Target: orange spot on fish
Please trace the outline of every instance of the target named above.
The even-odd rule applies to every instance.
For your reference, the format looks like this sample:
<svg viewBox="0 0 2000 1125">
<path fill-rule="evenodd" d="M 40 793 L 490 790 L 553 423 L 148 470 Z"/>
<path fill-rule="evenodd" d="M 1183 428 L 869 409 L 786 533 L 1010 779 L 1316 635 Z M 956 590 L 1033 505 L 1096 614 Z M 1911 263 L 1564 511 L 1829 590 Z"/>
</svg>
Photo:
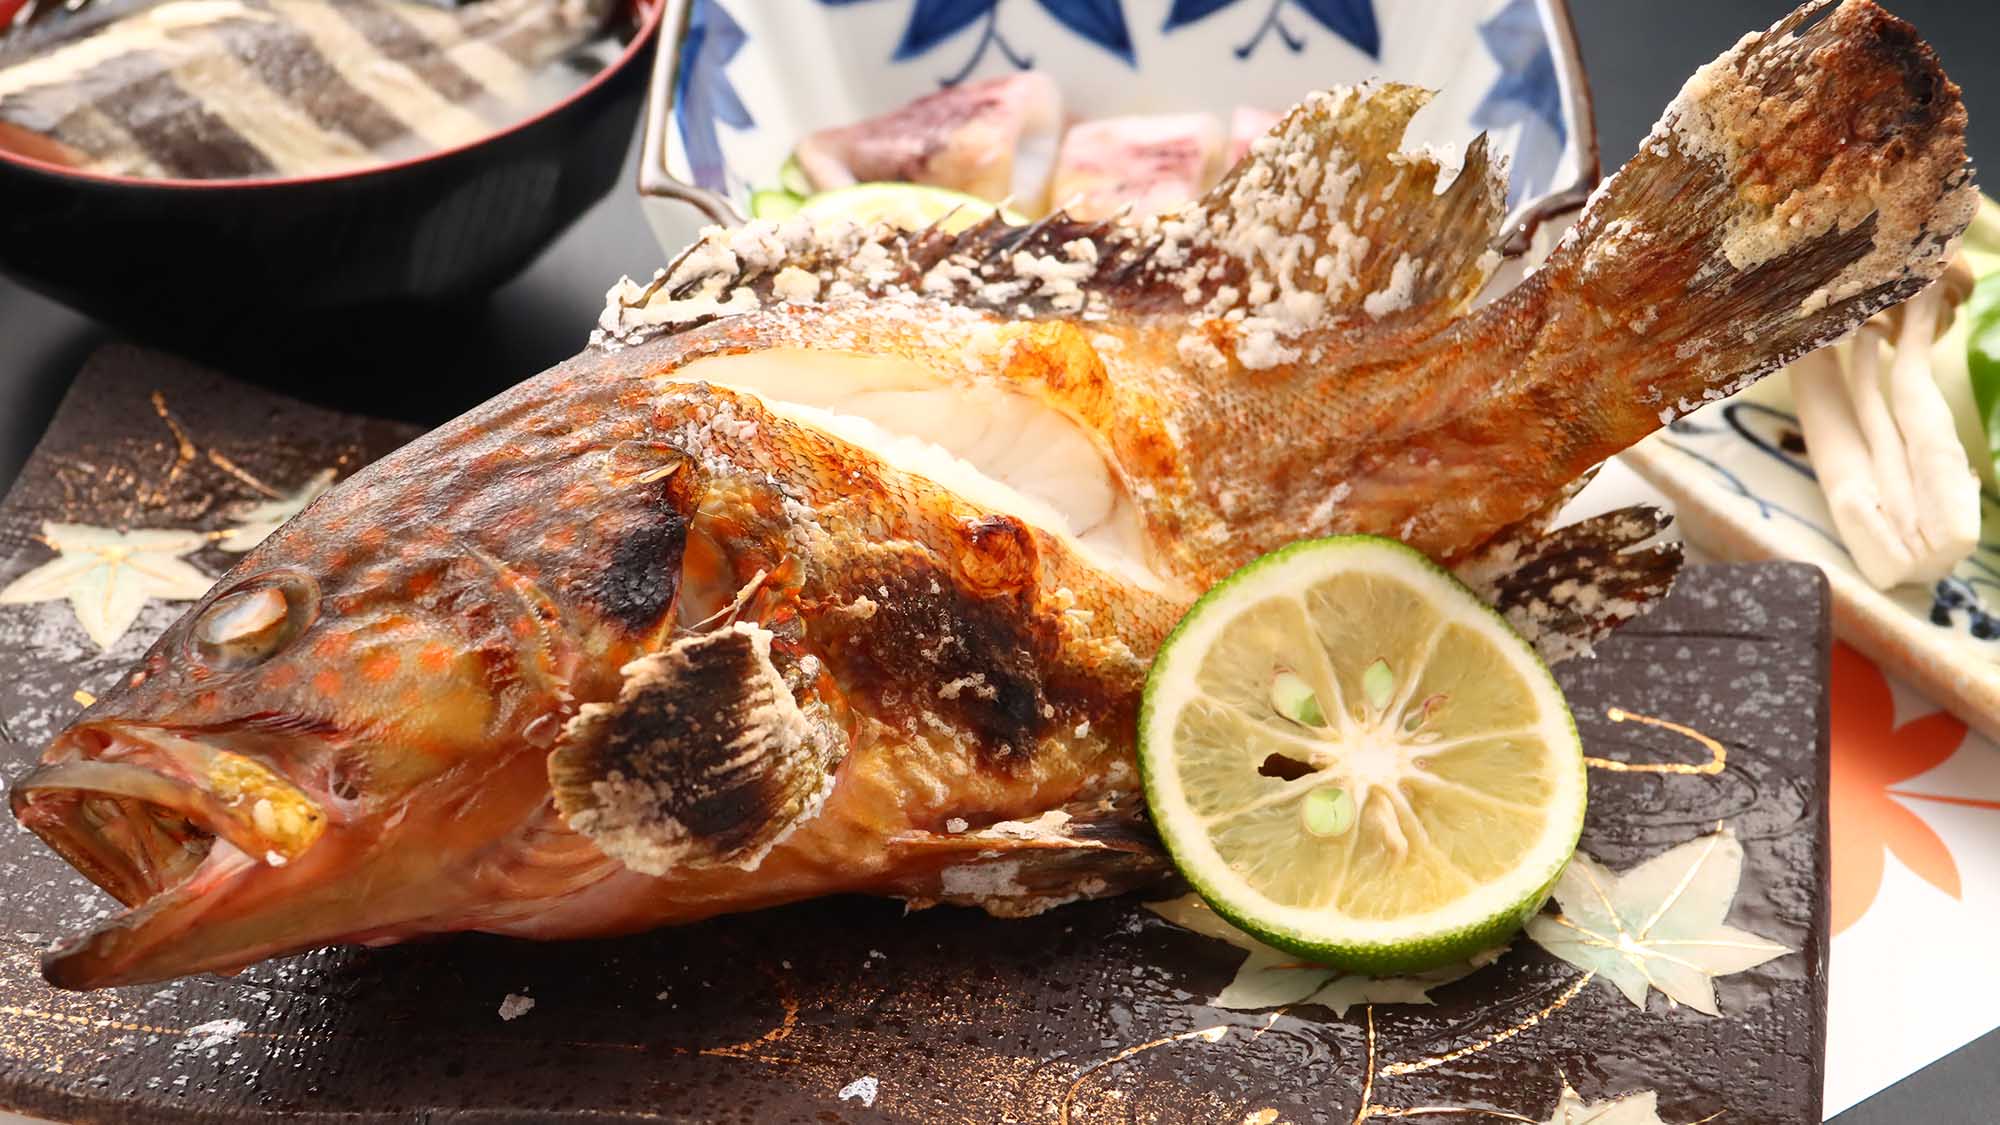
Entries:
<svg viewBox="0 0 2000 1125">
<path fill-rule="evenodd" d="M 576 536 L 575 528 L 568 526 L 561 526 L 545 532 L 542 539 L 543 545 L 550 550 L 562 550 L 568 548 L 575 542 Z"/>
<path fill-rule="evenodd" d="M 201 710 L 213 710 L 219 702 L 218 695 L 215 691 L 204 691 L 197 694 L 193 700 L 194 706 Z"/>
<path fill-rule="evenodd" d="M 270 668 L 262 674 L 262 683 L 268 688 L 276 690 L 288 689 L 297 683 L 300 673 L 295 667 L 287 664 L 281 664 Z"/>
<path fill-rule="evenodd" d="M 419 667 L 425 672 L 438 675 L 442 675 L 449 670 L 453 657 L 451 649 L 442 643 L 433 642 L 425 645 L 420 649 L 417 658 Z"/>
<path fill-rule="evenodd" d="M 423 597 L 427 595 L 436 587 L 438 580 L 437 574 L 432 571 L 421 571 L 408 577 L 405 584 L 408 592 L 412 597 Z"/>
<path fill-rule="evenodd" d="M 313 689 L 319 694 L 325 696 L 334 696 L 340 693 L 342 685 L 342 678 L 337 671 L 329 669 L 322 669 L 314 674 L 311 681 Z"/>
<path fill-rule="evenodd" d="M 385 530 L 379 527 L 370 527 L 361 531 L 356 537 L 358 543 L 364 548 L 371 551 L 378 550 L 387 543 L 387 536 Z"/>
<path fill-rule="evenodd" d="M 512 634 L 519 639 L 526 639 L 532 637 L 535 631 L 536 623 L 531 617 L 522 616 L 514 619 L 510 627 Z"/>
<path fill-rule="evenodd" d="M 372 682 L 383 683 L 392 680 L 400 669 L 401 663 L 400 657 L 392 650 L 383 649 L 371 653 L 360 662 L 360 671 L 363 677 Z"/>
<path fill-rule="evenodd" d="M 318 638 L 313 644 L 314 652 L 320 657 L 337 657 L 344 654 L 351 646 L 351 639 L 348 634 L 340 632 L 329 632 Z"/>
</svg>

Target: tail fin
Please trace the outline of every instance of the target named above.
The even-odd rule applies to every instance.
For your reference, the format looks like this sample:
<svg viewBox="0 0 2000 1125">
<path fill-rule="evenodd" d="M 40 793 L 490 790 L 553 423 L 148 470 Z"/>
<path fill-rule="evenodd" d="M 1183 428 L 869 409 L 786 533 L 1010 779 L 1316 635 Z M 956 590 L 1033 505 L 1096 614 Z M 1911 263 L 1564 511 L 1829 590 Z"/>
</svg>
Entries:
<svg viewBox="0 0 2000 1125">
<path fill-rule="evenodd" d="M 1372 397 L 1375 449 L 1327 451 L 1331 476 L 1348 484 L 1343 510 L 1366 513 L 1333 530 L 1393 532 L 1437 557 L 1455 559 L 1547 503 L 1567 482 L 1704 402 L 1729 394 L 1914 294 L 1938 276 L 1976 208 L 1959 94 L 1913 29 L 1867 0 L 1818 0 L 1763 33 L 1750 35 L 1691 78 L 1633 160 L 1597 189 L 1579 222 L 1540 269 L 1511 291 L 1420 344 L 1400 373 L 1402 391 Z M 1415 485 L 1404 467 L 1413 462 L 1437 466 Z"/>
<path fill-rule="evenodd" d="M 1643 353 L 1642 392 L 1662 424 L 1849 332 L 1874 313 L 1910 297 L 1943 272 L 1950 246 L 1978 207 L 1964 143 L 1966 115 L 1957 90 L 1913 28 L 1867 0 L 1817 0 L 1762 33 L 1753 33 L 1690 79 L 1633 159 L 1595 194 L 1583 217 L 1521 298 L 1532 302 L 1541 290 L 1568 289 L 1553 315 L 1578 333 L 1628 332 L 1631 343 L 1600 355 Z"/>
</svg>

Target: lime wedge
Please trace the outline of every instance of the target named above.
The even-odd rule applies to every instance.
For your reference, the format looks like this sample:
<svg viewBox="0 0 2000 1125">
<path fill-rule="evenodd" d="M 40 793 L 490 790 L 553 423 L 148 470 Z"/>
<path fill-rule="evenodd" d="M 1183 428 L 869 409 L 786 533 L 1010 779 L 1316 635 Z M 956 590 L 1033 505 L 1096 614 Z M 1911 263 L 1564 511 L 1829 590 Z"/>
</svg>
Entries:
<svg viewBox="0 0 2000 1125">
<path fill-rule="evenodd" d="M 808 216 L 846 218 L 865 225 L 887 223 L 906 230 L 919 230 L 939 223 L 948 234 L 969 228 L 996 211 L 994 204 L 969 194 L 918 184 L 871 182 L 824 192 L 807 198 L 800 212 Z M 1008 209 L 1000 213 L 1008 223 L 1021 224 L 1027 220 Z"/>
<path fill-rule="evenodd" d="M 1349 971 L 1378 975 L 1420 971 L 1459 961 L 1504 942 L 1540 908 L 1577 844 L 1587 801 L 1581 744 L 1560 690 L 1534 650 L 1498 614 L 1420 553 L 1392 541 L 1356 536 L 1297 543 L 1244 567 L 1201 598 L 1161 648 L 1148 680 L 1139 722 L 1139 761 L 1153 820 L 1179 870 L 1218 913 L 1264 942 Z"/>
</svg>

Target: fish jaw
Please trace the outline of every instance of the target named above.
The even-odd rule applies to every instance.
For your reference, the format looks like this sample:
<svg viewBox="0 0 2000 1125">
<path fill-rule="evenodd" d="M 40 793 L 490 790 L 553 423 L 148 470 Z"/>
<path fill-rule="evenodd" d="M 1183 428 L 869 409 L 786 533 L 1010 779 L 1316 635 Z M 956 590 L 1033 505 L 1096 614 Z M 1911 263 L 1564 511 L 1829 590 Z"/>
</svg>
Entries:
<svg viewBox="0 0 2000 1125">
<path fill-rule="evenodd" d="M 421 807 L 443 795 L 434 788 L 418 790 L 392 807 L 360 808 L 331 795 L 311 793 L 247 755 L 159 728 L 108 722 L 73 727 L 48 748 L 41 766 L 15 781 L 8 796 L 16 819 L 127 908 L 49 949 L 43 960 L 44 976 L 57 987 L 82 990 L 162 980 L 205 971 L 230 971 L 267 958 L 332 943 L 393 941 L 450 927 L 443 919 L 475 901 L 480 888 L 453 875 L 525 815 L 502 807 L 514 786 L 483 787 L 461 816 L 425 817 Z"/>
</svg>

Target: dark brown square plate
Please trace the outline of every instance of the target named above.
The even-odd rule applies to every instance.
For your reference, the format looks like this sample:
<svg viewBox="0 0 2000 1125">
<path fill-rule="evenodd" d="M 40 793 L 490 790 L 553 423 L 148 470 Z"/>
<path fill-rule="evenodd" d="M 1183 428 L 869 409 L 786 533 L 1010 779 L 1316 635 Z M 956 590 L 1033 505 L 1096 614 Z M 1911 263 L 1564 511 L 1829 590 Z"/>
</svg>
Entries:
<svg viewBox="0 0 2000 1125">
<path fill-rule="evenodd" d="M 1016 922 L 948 908 L 908 915 L 894 902 L 835 899 L 614 941 L 537 945 L 473 936 L 384 950 L 321 950 L 240 973 L 82 995 L 51 990 L 36 972 L 40 947 L 105 910 L 109 901 L 23 831 L 0 832 L 0 1106 L 40 1116 L 97 1121 L 234 1121 L 269 1116 L 389 1122 L 530 1120 L 1349 1123 L 1365 1118 L 1548 1122 L 1566 1080 L 1591 1104 L 1653 1090 L 1660 1121 L 1818 1125 L 1825 1021 L 1827 616 L 1824 580 L 1809 566 L 1769 564 L 1695 568 L 1667 603 L 1559 675 L 1595 759 L 1584 850 L 1616 872 L 1728 825 L 1747 853 L 1728 923 L 1798 951 L 1717 980 L 1718 1017 L 1649 994 L 1644 1010 L 1523 937 L 1494 965 L 1431 991 L 1431 1003 L 1230 1011 L 1210 1005 L 1245 959 L 1242 948 L 1170 926 L 1134 898 L 1075 905 Z M 136 349 L 110 349 L 92 359 L 0 512 L 0 586 L 50 556 L 36 537 L 43 522 L 213 530 L 331 465 L 346 472 L 409 438 L 411 428 L 317 410 Z M 86 639 L 65 602 L 0 606 L 0 770 L 18 776 L 50 733 L 128 665 L 180 610 L 155 601 L 109 654 Z M 218 575 L 233 558 L 210 547 L 192 561 Z M 514 1020 L 498 1014 L 510 995 L 534 1001 Z"/>
</svg>

